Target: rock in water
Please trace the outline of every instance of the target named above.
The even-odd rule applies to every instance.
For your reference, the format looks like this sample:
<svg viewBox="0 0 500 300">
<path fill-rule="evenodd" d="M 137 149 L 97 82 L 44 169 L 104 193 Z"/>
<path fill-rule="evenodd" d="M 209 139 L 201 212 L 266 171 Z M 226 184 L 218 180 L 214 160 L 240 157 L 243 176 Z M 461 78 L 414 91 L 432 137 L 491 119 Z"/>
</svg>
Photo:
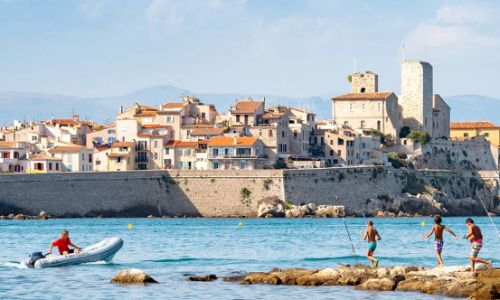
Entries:
<svg viewBox="0 0 500 300">
<path fill-rule="evenodd" d="M 285 206 L 284 202 L 277 197 L 268 197 L 263 199 L 258 202 L 258 209 L 257 215 L 259 218 L 278 217 L 285 217 Z"/>
<path fill-rule="evenodd" d="M 158 283 L 155 279 L 150 276 L 145 272 L 141 270 L 137 269 L 126 269 L 128 270 L 123 270 L 121 271 L 111 279 L 111 282 L 121 284 L 141 284 L 154 283 Z"/>
<path fill-rule="evenodd" d="M 217 280 L 217 276 L 213 274 L 209 274 L 211 275 L 197 276 L 190 276 L 189 279 L 191 281 L 197 281 L 208 282 L 212 281 Z"/>
</svg>

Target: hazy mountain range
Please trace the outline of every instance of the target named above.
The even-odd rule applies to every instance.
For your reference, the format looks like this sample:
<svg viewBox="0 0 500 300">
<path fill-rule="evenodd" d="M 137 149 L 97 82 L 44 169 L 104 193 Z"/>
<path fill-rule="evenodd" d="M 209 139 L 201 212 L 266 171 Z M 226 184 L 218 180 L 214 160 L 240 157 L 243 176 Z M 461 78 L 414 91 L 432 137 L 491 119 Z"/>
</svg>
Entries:
<svg viewBox="0 0 500 300">
<path fill-rule="evenodd" d="M 198 93 L 168 85 L 161 85 L 142 89 L 124 95 L 113 97 L 80 97 L 34 93 L 0 91 L 0 124 L 9 124 L 14 120 L 44 120 L 53 117 L 69 117 L 74 113 L 80 115 L 80 119 L 87 119 L 107 123 L 113 122 L 120 105 L 128 107 L 136 102 L 148 105 L 155 106 L 168 101 L 181 101 L 183 95 L 191 95 L 199 97 L 205 103 L 215 104 L 219 112 L 226 112 L 236 99 L 247 97 L 258 98 L 266 97 L 266 105 L 282 104 L 309 110 L 317 113 L 318 119 L 331 118 L 331 103 L 330 96 L 340 94 L 339 92 L 327 95 L 296 98 L 270 95 L 229 93 L 225 94 L 207 93 Z M 444 98 L 452 108 L 452 121 L 487 120 L 500 124 L 500 100 L 478 95 L 458 95 Z"/>
</svg>

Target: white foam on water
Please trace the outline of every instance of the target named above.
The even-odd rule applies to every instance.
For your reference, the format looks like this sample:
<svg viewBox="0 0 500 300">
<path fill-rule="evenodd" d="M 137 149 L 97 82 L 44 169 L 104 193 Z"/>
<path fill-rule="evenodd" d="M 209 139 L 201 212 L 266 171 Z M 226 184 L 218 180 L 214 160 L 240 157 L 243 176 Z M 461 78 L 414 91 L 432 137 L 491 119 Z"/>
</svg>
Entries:
<svg viewBox="0 0 500 300">
<path fill-rule="evenodd" d="M 29 267 L 23 262 L 16 263 L 14 262 L 6 262 L 8 263 L 4 263 L 4 266 L 9 268 L 24 269 L 28 269 Z"/>
</svg>

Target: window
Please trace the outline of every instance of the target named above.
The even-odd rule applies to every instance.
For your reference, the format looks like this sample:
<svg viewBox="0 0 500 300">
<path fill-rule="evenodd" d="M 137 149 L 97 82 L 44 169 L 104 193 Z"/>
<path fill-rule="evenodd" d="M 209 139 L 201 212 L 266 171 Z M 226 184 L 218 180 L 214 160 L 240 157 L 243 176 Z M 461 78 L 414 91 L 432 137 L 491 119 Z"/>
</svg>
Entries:
<svg viewBox="0 0 500 300">
<path fill-rule="evenodd" d="M 240 115 L 236 115 L 236 122 L 240 122 Z"/>
<path fill-rule="evenodd" d="M 72 154 L 68 154 L 67 160 L 70 164 L 73 160 L 73 155 Z"/>
<path fill-rule="evenodd" d="M 353 104 L 351 103 L 349 103 L 349 109 L 352 113 L 353 109 Z"/>
<path fill-rule="evenodd" d="M 366 88 L 364 87 L 363 86 L 360 90 L 361 93 L 365 93 L 366 92 Z"/>
<path fill-rule="evenodd" d="M 85 155 L 83 152 L 81 155 L 81 160 L 84 161 L 85 159 Z"/>
<path fill-rule="evenodd" d="M 37 141 L 37 136 L 32 136 L 31 139 L 33 141 Z"/>
<path fill-rule="evenodd" d="M 485 138 L 486 137 L 489 137 L 489 133 L 484 133 Z"/>
<path fill-rule="evenodd" d="M 214 157 L 218 157 L 219 155 L 219 149 L 218 148 L 214 148 L 213 151 L 213 155 Z"/>
<path fill-rule="evenodd" d="M 137 146 L 137 150 L 147 150 L 147 141 L 139 141 Z"/>
<path fill-rule="evenodd" d="M 158 158 L 158 154 L 156 151 L 153 155 L 154 159 L 157 160 Z"/>
<path fill-rule="evenodd" d="M 73 170 L 72 165 L 68 165 L 67 168 L 69 172 L 72 172 L 72 168 Z"/>
<path fill-rule="evenodd" d="M 169 123 L 173 123 L 174 121 L 174 117 L 170 116 L 166 116 L 166 122 Z"/>
<path fill-rule="evenodd" d="M 273 130 L 269 130 L 268 133 L 268 135 L 269 137 L 273 137 Z"/>
<path fill-rule="evenodd" d="M 377 102 L 377 107 L 380 112 L 382 109 L 382 104 L 380 101 L 378 104 Z"/>
<path fill-rule="evenodd" d="M 341 156 L 341 152 L 342 154 L 341 150 L 337 150 L 337 155 L 340 156 Z"/>
<path fill-rule="evenodd" d="M 49 162 L 48 166 L 48 170 L 52 170 L 52 163 Z"/>
<path fill-rule="evenodd" d="M 224 155 L 225 157 L 229 156 L 230 150 L 229 148 L 225 148 L 224 151 Z"/>
<path fill-rule="evenodd" d="M 212 163 L 212 168 L 215 169 L 219 169 L 219 162 L 215 161 Z"/>
<path fill-rule="evenodd" d="M 246 169 L 247 167 L 247 161 L 243 160 L 242 159 L 239 163 L 239 168 L 242 169 Z"/>
<path fill-rule="evenodd" d="M 362 109 L 364 112 L 366 108 L 366 104 L 362 104 Z"/>
<path fill-rule="evenodd" d="M 244 124 L 247 125 L 248 125 L 248 118 L 249 120 L 248 115 L 245 115 L 244 118 Z"/>
<path fill-rule="evenodd" d="M 116 138 L 114 137 L 108 137 L 107 142 L 109 143 L 107 144 L 111 144 L 115 142 L 116 142 Z"/>
<path fill-rule="evenodd" d="M 330 150 L 330 156 L 334 156 L 334 150 Z"/>
<path fill-rule="evenodd" d="M 282 131 L 282 138 L 286 137 L 285 136 L 285 131 Z"/>
<path fill-rule="evenodd" d="M 169 148 L 165 148 L 164 152 L 165 150 L 165 155 L 169 155 L 170 153 L 170 149 Z"/>
<path fill-rule="evenodd" d="M 298 131 L 294 131 L 293 133 L 294 139 L 297 139 L 298 137 Z"/>
<path fill-rule="evenodd" d="M 330 145 L 334 145 L 334 141 L 332 140 L 330 140 Z"/>
<path fill-rule="evenodd" d="M 89 157 L 88 155 L 89 159 L 88 162 L 91 163 L 92 163 L 93 158 L 91 153 L 90 155 L 89 153 Z"/>
<path fill-rule="evenodd" d="M 338 145 L 344 145 L 344 140 L 340 138 L 338 138 Z"/>
<path fill-rule="evenodd" d="M 157 148 L 159 147 L 159 142 L 160 141 L 156 140 L 154 142 L 154 147 Z"/>
<path fill-rule="evenodd" d="M 108 129 L 107 132 L 107 134 L 116 134 L 116 130 L 112 129 Z"/>
<path fill-rule="evenodd" d="M 201 118 L 205 119 L 206 117 L 206 113 L 202 112 L 201 114 Z"/>
<path fill-rule="evenodd" d="M 379 130 L 380 132 L 381 128 L 381 121 L 379 121 L 381 120 L 377 121 L 377 130 Z"/>
<path fill-rule="evenodd" d="M 117 163 L 120 164 L 121 162 L 121 157 L 117 157 Z"/>
<path fill-rule="evenodd" d="M 365 126 L 365 121 L 363 120 L 361 121 L 360 122 L 360 128 L 364 128 Z"/>
<path fill-rule="evenodd" d="M 55 168 L 57 172 L 59 169 L 59 163 L 55 163 Z"/>
<path fill-rule="evenodd" d="M 469 137 L 469 134 L 468 133 L 464 133 L 463 136 L 465 137 Z"/>
<path fill-rule="evenodd" d="M 101 145 L 102 143 L 102 137 L 94 137 L 92 140 L 94 144 Z"/>
</svg>

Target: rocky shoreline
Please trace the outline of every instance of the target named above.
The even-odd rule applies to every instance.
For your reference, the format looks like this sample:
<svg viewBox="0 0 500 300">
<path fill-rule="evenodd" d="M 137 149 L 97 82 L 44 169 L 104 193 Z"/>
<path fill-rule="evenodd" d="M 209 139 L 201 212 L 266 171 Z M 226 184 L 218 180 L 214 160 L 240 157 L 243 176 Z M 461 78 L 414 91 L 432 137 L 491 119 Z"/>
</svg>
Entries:
<svg viewBox="0 0 500 300">
<path fill-rule="evenodd" d="M 489 270 L 485 269 L 472 273 L 468 267 L 454 266 L 432 269 L 414 266 L 381 267 L 376 270 L 364 265 L 349 266 L 344 265 L 335 268 L 313 269 L 292 268 L 283 270 L 276 268 L 268 272 L 255 272 L 234 276 L 217 276 L 213 274 L 200 276 L 190 276 L 187 280 L 196 281 L 213 281 L 220 279 L 226 282 L 232 282 L 244 285 L 264 284 L 277 285 L 320 286 L 352 286 L 359 290 L 382 291 L 399 291 L 416 292 L 453 297 L 468 297 L 472 299 L 500 299 L 500 269 Z"/>
</svg>

